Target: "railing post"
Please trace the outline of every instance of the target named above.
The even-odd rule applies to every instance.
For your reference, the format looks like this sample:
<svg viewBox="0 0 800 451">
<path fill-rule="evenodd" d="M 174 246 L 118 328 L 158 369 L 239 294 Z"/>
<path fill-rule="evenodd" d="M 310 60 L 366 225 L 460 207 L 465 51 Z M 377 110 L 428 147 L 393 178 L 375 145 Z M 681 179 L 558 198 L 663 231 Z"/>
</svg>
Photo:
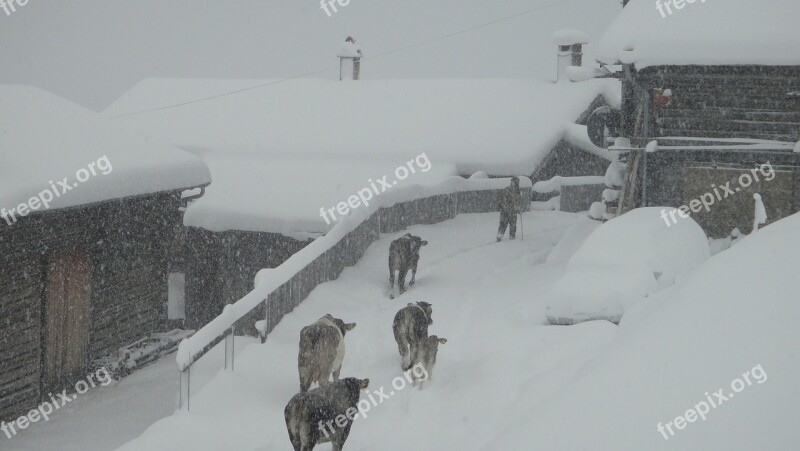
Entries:
<svg viewBox="0 0 800 451">
<path fill-rule="evenodd" d="M 269 295 L 264 301 L 264 331 L 261 335 L 261 344 L 266 343 L 267 339 L 267 332 L 270 328 L 269 317 Z"/>
<path fill-rule="evenodd" d="M 189 411 L 190 401 L 190 373 L 191 365 L 182 371 L 180 371 L 179 387 L 179 410 L 184 411 Z"/>
<path fill-rule="evenodd" d="M 235 332 L 235 328 L 236 327 L 232 326 L 228 334 L 225 338 L 225 371 L 234 371 L 234 350 Z"/>
</svg>

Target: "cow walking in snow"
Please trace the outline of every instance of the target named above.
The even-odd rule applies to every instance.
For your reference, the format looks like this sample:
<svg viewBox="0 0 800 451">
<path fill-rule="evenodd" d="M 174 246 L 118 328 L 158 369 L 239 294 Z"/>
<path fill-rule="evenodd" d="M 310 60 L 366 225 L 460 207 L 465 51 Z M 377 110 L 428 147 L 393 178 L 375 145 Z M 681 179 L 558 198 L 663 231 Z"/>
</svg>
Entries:
<svg viewBox="0 0 800 451">
<path fill-rule="evenodd" d="M 306 392 L 314 381 L 324 386 L 332 375 L 335 382 L 339 378 L 345 352 L 344 335 L 357 325 L 353 323 L 345 323 L 341 319 L 335 318 L 331 315 L 327 314 L 311 325 L 305 327 L 301 330 L 298 359 L 298 366 L 301 392 Z"/>
<path fill-rule="evenodd" d="M 413 357 L 419 355 L 419 349 L 428 336 L 428 328 L 432 323 L 432 305 L 426 302 L 417 302 L 416 304 L 410 303 L 405 307 L 398 311 L 394 318 L 393 325 L 393 333 L 398 346 L 402 361 L 402 370 L 406 371 L 414 365 Z"/>
<path fill-rule="evenodd" d="M 315 445 L 332 442 L 334 451 L 341 451 L 348 437 L 352 423 L 359 412 L 357 406 L 360 399 L 360 391 L 368 387 L 369 379 L 345 378 L 315 389 L 295 395 L 288 403 L 284 411 L 285 421 L 290 439 L 295 451 L 312 451 Z"/>
<path fill-rule="evenodd" d="M 521 209 L 521 197 L 519 183 L 519 178 L 515 176 L 511 178 L 511 184 L 501 191 L 498 202 L 498 207 L 500 211 L 500 222 L 497 235 L 497 242 L 501 241 L 507 228 L 509 229 L 509 238 L 514 241 L 515 237 L 517 224 L 517 216 Z"/>
<path fill-rule="evenodd" d="M 409 270 L 411 270 L 412 276 L 408 286 L 413 286 L 415 282 L 415 278 L 419 256 L 419 251 L 421 247 L 427 245 L 428 241 L 422 240 L 420 237 L 407 234 L 395 240 L 390 244 L 389 255 L 389 264 L 390 298 L 394 300 L 394 291 L 395 273 L 397 273 L 398 280 L 399 294 L 405 293 L 405 279 Z"/>
<path fill-rule="evenodd" d="M 410 366 L 414 367 L 421 365 L 424 370 L 424 377 L 420 376 L 416 372 L 412 372 L 412 385 L 419 385 L 420 390 L 424 382 L 432 379 L 434 366 L 435 366 L 439 345 L 447 343 L 447 339 L 433 335 L 427 337 L 416 347 L 415 352 L 412 352 L 411 358 L 412 362 Z"/>
</svg>

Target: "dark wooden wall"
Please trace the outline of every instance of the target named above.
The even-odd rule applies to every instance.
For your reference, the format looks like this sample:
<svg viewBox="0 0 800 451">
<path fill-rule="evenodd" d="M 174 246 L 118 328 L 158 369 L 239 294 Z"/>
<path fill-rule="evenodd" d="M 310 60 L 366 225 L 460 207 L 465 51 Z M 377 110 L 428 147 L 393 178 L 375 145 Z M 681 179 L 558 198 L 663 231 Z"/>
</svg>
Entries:
<svg viewBox="0 0 800 451">
<path fill-rule="evenodd" d="M 91 264 L 91 314 L 87 362 L 116 352 L 118 348 L 137 340 L 166 324 L 167 276 L 169 245 L 174 228 L 181 218 L 179 193 L 164 193 L 59 210 L 45 211 L 22 219 L 11 225 L 0 223 L 0 419 L 7 420 L 37 405 L 48 393 L 41 393 L 42 353 L 45 286 L 48 264 L 54 252 L 82 247 L 89 249 Z"/>
<path fill-rule="evenodd" d="M 648 89 L 672 89 L 672 104 L 668 106 L 654 106 L 653 111 L 650 137 L 675 136 L 764 139 L 795 142 L 800 139 L 800 66 L 658 66 L 647 68 L 637 73 L 637 80 Z"/>
<path fill-rule="evenodd" d="M 186 293 L 186 328 L 198 329 L 220 314 L 225 305 L 236 301 L 253 289 L 253 280 L 258 271 L 264 268 L 273 268 L 278 266 L 310 242 L 298 240 L 275 233 L 240 231 L 211 232 L 200 228 L 187 227 Z"/>
<path fill-rule="evenodd" d="M 647 154 L 647 178 L 646 201 L 648 206 L 663 206 L 678 207 L 690 201 L 684 198 L 686 180 L 684 176 L 685 168 L 701 166 L 750 170 L 768 162 L 776 170 L 787 170 L 793 172 L 795 181 L 792 195 L 788 198 L 783 198 L 781 206 L 770 202 L 769 194 L 764 200 L 772 221 L 776 219 L 776 212 L 780 211 L 782 216 L 796 212 L 800 209 L 800 154 L 790 152 L 766 151 L 694 150 L 665 150 Z M 726 223 L 734 223 L 744 232 L 751 230 L 752 208 L 747 208 L 739 218 L 726 218 Z M 732 229 L 728 226 L 723 233 L 715 227 L 707 227 L 706 232 L 716 238 L 724 236 Z M 708 191 L 712 191 L 712 182 L 710 179 L 706 185 Z M 765 193 L 771 188 L 769 182 L 764 182 Z M 735 196 L 746 196 L 743 192 Z"/>
</svg>

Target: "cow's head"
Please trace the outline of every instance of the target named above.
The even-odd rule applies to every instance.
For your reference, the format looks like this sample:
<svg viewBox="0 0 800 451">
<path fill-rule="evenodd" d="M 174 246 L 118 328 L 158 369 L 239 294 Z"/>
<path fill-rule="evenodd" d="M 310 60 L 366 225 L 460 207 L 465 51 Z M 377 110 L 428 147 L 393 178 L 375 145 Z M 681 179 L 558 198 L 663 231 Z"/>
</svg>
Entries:
<svg viewBox="0 0 800 451">
<path fill-rule="evenodd" d="M 428 324 L 432 324 L 433 323 L 432 316 L 432 305 L 429 303 L 422 301 L 418 302 L 417 301 L 417 306 L 419 306 L 425 313 L 428 319 Z"/>
<path fill-rule="evenodd" d="M 356 323 L 345 323 L 343 320 L 333 317 L 330 313 L 325 316 L 338 327 L 342 334 L 342 336 L 345 336 L 347 331 L 353 330 L 356 326 Z"/>
<path fill-rule="evenodd" d="M 422 240 L 420 237 L 411 235 L 412 234 L 408 233 L 402 237 L 411 241 L 411 246 L 412 252 L 417 253 L 421 247 L 426 245 L 429 243 L 425 240 Z"/>
<path fill-rule="evenodd" d="M 367 388 L 369 384 L 369 378 L 361 379 L 351 377 L 340 379 L 347 386 L 349 390 L 357 394 L 359 391 Z"/>
</svg>

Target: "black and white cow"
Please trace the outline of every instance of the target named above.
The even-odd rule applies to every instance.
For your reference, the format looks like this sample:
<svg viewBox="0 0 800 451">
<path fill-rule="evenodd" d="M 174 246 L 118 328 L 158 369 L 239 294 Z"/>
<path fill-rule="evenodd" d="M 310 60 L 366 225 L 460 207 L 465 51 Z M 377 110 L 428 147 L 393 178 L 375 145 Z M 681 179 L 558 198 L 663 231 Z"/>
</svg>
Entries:
<svg viewBox="0 0 800 451">
<path fill-rule="evenodd" d="M 345 323 L 341 319 L 335 318 L 331 315 L 327 314 L 311 325 L 305 327 L 301 330 L 300 337 L 298 359 L 298 367 L 301 392 L 306 392 L 314 381 L 322 385 L 329 383 L 329 378 L 333 376 L 334 381 L 338 379 L 345 353 L 344 335 L 357 325 L 353 323 Z"/>
<path fill-rule="evenodd" d="M 360 391 L 368 387 L 369 379 L 345 378 L 294 396 L 285 407 L 284 415 L 289 437 L 295 451 L 312 451 L 316 444 L 332 442 L 334 451 L 341 451 L 350 431 L 353 421 L 359 412 L 357 406 L 360 399 Z"/>
<path fill-rule="evenodd" d="M 428 328 L 432 323 L 432 305 L 426 302 L 418 302 L 416 303 L 410 303 L 405 307 L 399 310 L 394 318 L 393 325 L 393 333 L 398 346 L 402 361 L 402 370 L 406 371 L 412 366 L 413 362 L 412 356 L 416 353 L 418 348 L 428 336 Z"/>
<path fill-rule="evenodd" d="M 390 298 L 394 300 L 394 292 L 395 272 L 397 276 L 399 290 L 399 294 L 403 294 L 406 290 L 405 285 L 405 279 L 409 269 L 413 273 L 408 286 L 415 285 L 415 278 L 419 256 L 419 251 L 421 247 L 427 245 L 428 242 L 409 233 L 391 242 L 389 252 L 389 264 Z"/>
</svg>

